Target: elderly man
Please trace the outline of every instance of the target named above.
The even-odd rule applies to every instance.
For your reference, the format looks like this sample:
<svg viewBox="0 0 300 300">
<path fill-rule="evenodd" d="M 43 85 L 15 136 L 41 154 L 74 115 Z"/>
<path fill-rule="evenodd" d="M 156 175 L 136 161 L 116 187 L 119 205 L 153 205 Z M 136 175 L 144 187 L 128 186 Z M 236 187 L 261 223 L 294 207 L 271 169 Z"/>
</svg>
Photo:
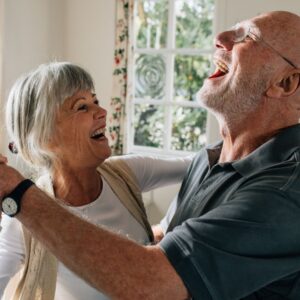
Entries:
<svg viewBox="0 0 300 300">
<path fill-rule="evenodd" d="M 300 115 L 299 67 L 300 63 L 300 17 L 287 12 L 271 12 L 238 24 L 230 30 L 219 34 L 214 41 L 217 48 L 214 57 L 217 70 L 204 84 L 199 93 L 200 102 L 215 114 L 219 121 L 223 142 L 203 150 L 196 156 L 184 180 L 178 197 L 176 211 L 168 225 L 168 232 L 159 244 L 154 246 L 140 246 L 104 229 L 96 227 L 72 215 L 33 185 L 12 196 L 21 199 L 21 207 L 16 217 L 65 264 L 93 285 L 115 299 L 206 299 L 300 299 L 300 126 L 298 122 Z M 2 156 L 0 168 L 0 199 L 7 204 L 7 196 L 25 179 L 7 164 Z"/>
</svg>

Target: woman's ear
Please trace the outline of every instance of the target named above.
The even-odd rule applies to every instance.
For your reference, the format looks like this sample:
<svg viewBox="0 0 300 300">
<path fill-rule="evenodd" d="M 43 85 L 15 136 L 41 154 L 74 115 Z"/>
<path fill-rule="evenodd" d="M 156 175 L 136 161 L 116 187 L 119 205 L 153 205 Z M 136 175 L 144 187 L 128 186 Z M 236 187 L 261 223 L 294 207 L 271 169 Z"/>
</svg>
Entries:
<svg viewBox="0 0 300 300">
<path fill-rule="evenodd" d="M 295 93 L 299 86 L 300 80 L 300 74 L 298 70 L 294 70 L 280 80 L 272 84 L 269 88 L 266 93 L 267 96 L 271 98 L 280 98 L 289 96 Z"/>
</svg>

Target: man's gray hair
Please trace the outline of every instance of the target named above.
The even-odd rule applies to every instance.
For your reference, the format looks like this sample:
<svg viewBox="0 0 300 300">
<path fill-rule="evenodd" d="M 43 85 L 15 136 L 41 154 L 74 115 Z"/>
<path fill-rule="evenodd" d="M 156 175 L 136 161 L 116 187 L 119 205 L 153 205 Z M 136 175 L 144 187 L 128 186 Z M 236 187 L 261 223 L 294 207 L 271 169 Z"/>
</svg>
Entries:
<svg viewBox="0 0 300 300">
<path fill-rule="evenodd" d="M 76 92 L 80 90 L 85 90 L 94 91 L 94 84 L 90 74 L 80 67 L 76 65 L 66 62 L 55 62 L 41 65 L 36 69 L 17 80 L 10 92 L 7 103 L 6 110 L 6 123 L 8 131 L 23 159 L 34 166 L 50 169 L 56 155 L 47 149 L 47 144 L 53 132 L 57 110 L 64 102 L 68 98 Z"/>
</svg>

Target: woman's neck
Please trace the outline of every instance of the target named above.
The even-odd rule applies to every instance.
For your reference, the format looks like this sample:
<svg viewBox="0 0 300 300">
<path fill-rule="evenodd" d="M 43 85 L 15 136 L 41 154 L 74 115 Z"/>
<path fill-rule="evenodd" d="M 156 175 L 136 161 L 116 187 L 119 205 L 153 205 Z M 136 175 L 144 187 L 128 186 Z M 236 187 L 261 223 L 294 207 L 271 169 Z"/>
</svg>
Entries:
<svg viewBox="0 0 300 300">
<path fill-rule="evenodd" d="M 72 206 L 80 206 L 85 205 L 92 202 L 101 194 L 102 188 L 102 180 L 100 175 L 95 168 L 76 169 L 76 170 L 65 165 L 62 167 L 54 168 L 52 175 L 52 180 L 55 197 L 62 200 L 65 203 Z"/>
</svg>

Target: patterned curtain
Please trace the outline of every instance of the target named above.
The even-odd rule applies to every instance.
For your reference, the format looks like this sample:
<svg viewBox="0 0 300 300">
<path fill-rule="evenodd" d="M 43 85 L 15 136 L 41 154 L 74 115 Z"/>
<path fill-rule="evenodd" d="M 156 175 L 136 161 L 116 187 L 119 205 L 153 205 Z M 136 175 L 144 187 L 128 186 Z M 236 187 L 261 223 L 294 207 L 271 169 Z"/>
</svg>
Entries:
<svg viewBox="0 0 300 300">
<path fill-rule="evenodd" d="M 132 44 L 131 46 L 132 36 L 133 12 L 134 0 L 116 0 L 116 33 L 114 57 L 113 88 L 110 105 L 109 116 L 109 129 L 110 143 L 113 155 L 118 155 L 123 154 L 126 144 L 126 105 L 131 97 L 128 94 L 128 88 L 130 84 L 130 79 L 128 75 L 128 66 L 131 62 L 132 58 Z"/>
</svg>

